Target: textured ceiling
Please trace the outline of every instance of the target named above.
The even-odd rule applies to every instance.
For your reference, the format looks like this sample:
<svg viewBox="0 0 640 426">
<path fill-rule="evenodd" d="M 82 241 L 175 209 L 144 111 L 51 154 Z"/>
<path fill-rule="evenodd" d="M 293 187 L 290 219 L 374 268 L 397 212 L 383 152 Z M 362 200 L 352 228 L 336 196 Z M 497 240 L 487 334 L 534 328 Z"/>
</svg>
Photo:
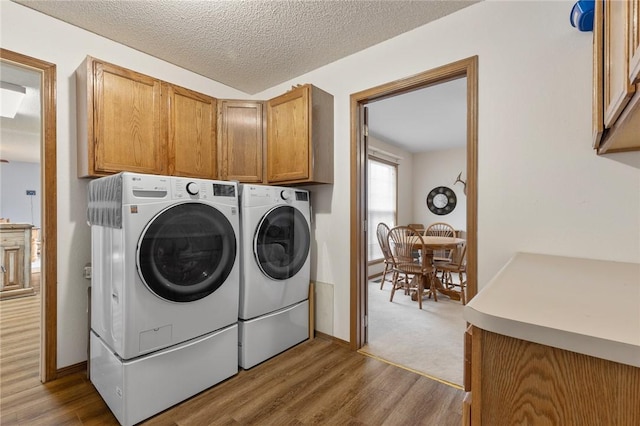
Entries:
<svg viewBox="0 0 640 426">
<path fill-rule="evenodd" d="M 50 1 L 12 0 L 18 3 L 197 73 L 249 94 L 257 93 L 339 59 L 413 29 L 473 4 L 479 0 L 451 1 L 420 0 L 416 1 L 394 0 L 367 1 L 363 0 L 331 0 L 233 1 L 137 0 L 133 1 L 99 0 L 62 0 Z"/>
<path fill-rule="evenodd" d="M 371 1 L 353 0 L 209 1 L 161 0 L 55 0 L 46 1 L 12 0 L 18 3 L 126 45 L 250 94 L 254 94 L 456 11 L 479 1 L 389 0 Z M 435 86 L 370 104 L 370 133 L 376 138 L 414 153 L 464 145 L 466 116 L 464 84 L 459 81 Z M 15 119 L 0 118 L 0 157 L 15 161 L 38 162 L 40 141 L 39 74 L 3 64 L 0 73 L 4 80 L 27 87 L 27 97 Z"/>
</svg>

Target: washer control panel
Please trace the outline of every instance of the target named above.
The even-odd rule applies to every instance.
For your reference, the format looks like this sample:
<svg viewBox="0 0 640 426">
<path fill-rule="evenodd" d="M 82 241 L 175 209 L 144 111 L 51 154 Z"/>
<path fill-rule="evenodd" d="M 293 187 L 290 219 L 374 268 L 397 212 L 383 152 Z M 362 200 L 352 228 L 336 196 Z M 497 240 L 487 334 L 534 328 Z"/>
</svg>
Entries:
<svg viewBox="0 0 640 426">
<path fill-rule="evenodd" d="M 287 201 L 292 199 L 292 193 L 293 191 L 288 189 L 284 189 L 280 191 L 280 198 L 283 200 Z"/>
<path fill-rule="evenodd" d="M 237 199 L 237 186 L 235 183 L 200 179 L 178 178 L 173 178 L 172 186 L 174 199 L 195 200 L 212 200 L 215 196 L 216 198 L 223 197 Z"/>
<path fill-rule="evenodd" d="M 193 180 L 186 178 L 173 178 L 173 199 L 204 199 L 213 198 L 212 189 L 209 189 L 205 181 L 194 179 Z"/>
<path fill-rule="evenodd" d="M 198 195 L 200 191 L 200 190 L 197 183 L 195 182 L 188 182 L 186 185 L 186 190 L 188 194 L 193 195 Z"/>
</svg>

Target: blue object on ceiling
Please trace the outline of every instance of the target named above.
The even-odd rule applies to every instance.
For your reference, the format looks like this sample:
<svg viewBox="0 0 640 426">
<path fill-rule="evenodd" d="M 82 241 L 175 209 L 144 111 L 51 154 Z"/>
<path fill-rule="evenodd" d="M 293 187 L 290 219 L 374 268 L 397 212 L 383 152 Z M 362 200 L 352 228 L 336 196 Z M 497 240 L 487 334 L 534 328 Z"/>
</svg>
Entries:
<svg viewBox="0 0 640 426">
<path fill-rule="evenodd" d="M 570 21 L 572 26 L 577 28 L 581 31 L 587 32 L 593 30 L 594 13 L 594 0 L 580 0 L 575 3 L 572 9 L 570 16 Z"/>
</svg>

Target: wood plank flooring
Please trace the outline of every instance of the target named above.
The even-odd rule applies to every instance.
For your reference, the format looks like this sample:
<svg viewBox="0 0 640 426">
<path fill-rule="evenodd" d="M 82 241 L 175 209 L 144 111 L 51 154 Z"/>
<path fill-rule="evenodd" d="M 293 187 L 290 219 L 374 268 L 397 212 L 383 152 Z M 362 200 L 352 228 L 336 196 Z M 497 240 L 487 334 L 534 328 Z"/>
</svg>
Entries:
<svg viewBox="0 0 640 426">
<path fill-rule="evenodd" d="M 9 395 L 40 385 L 39 374 L 40 314 L 40 294 L 10 299 L 0 301 L 0 403 Z"/>
<path fill-rule="evenodd" d="M 355 352 L 333 339 L 321 337 L 304 343 L 247 371 L 241 371 L 233 377 L 145 421 L 145 425 L 350 425 L 460 425 L 461 418 L 462 391 L 414 373 Z M 1 372 L 0 425 L 118 425 L 116 420 L 84 373 L 75 373 L 43 385 L 38 380 L 37 339 L 31 343 L 38 320 L 23 306 L 11 310 L 3 300 L 0 310 L 2 316 L 0 368 Z M 3 325 L 9 316 L 19 320 L 19 327 L 14 330 Z M 22 362 L 34 354 L 37 361 Z"/>
</svg>

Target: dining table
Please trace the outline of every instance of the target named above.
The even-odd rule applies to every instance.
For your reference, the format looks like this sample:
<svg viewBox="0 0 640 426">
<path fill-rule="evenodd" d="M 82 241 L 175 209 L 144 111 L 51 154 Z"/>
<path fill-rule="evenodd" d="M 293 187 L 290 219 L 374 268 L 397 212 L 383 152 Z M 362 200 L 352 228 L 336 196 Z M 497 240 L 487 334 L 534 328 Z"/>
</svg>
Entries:
<svg viewBox="0 0 640 426">
<path fill-rule="evenodd" d="M 439 250 L 451 250 L 464 244 L 466 240 L 462 238 L 437 236 L 421 236 L 422 240 L 416 236 L 411 236 L 410 239 L 413 245 L 413 250 L 419 250 L 425 258 L 427 264 L 433 265 L 433 252 Z M 461 301 L 461 292 L 454 289 L 445 287 L 440 279 L 433 273 L 425 277 L 429 280 L 433 280 L 435 290 L 449 297 L 453 300 Z M 431 288 L 431 283 L 427 283 L 422 287 L 426 290 Z"/>
</svg>

